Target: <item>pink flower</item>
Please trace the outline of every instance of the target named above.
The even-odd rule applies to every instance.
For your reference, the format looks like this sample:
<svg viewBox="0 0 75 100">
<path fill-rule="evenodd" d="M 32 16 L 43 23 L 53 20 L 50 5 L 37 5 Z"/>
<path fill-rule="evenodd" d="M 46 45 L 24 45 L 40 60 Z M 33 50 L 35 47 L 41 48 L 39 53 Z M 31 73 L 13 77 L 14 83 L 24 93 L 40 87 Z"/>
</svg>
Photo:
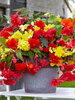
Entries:
<svg viewBox="0 0 75 100">
<path fill-rule="evenodd" d="M 12 60 L 14 64 L 18 61 L 17 60 L 16 57 L 13 57 Z"/>
<path fill-rule="evenodd" d="M 43 47 L 39 46 L 40 51 L 43 51 Z"/>
</svg>

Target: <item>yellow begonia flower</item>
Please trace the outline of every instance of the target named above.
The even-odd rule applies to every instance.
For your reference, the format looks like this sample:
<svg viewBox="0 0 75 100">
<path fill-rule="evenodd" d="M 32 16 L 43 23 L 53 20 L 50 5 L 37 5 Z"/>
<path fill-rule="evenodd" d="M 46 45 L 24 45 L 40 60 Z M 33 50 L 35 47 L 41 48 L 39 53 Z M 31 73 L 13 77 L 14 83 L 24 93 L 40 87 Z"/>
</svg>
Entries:
<svg viewBox="0 0 75 100">
<path fill-rule="evenodd" d="M 55 64 L 58 68 L 60 65 L 58 64 L 50 63 L 51 66 L 55 66 Z"/>
<path fill-rule="evenodd" d="M 34 31 L 40 30 L 40 27 L 36 26 L 34 27 Z"/>
<path fill-rule="evenodd" d="M 53 53 L 53 52 L 50 46 L 49 48 L 49 52 L 52 53 Z"/>
<path fill-rule="evenodd" d="M 69 63 L 70 65 L 75 63 L 73 60 L 69 60 Z"/>
<path fill-rule="evenodd" d="M 58 68 L 60 65 L 60 63 L 63 63 L 63 60 L 59 60 L 59 63 L 58 64 L 50 63 L 51 66 L 55 66 L 55 64 Z"/>
<path fill-rule="evenodd" d="M 3 46 L 0 46 L 0 54 L 4 53 L 3 52 Z"/>
<path fill-rule="evenodd" d="M 24 24 L 26 25 L 21 25 L 20 27 L 21 31 L 24 31 L 26 28 L 27 30 L 28 24 Z"/>
<path fill-rule="evenodd" d="M 49 25 L 45 25 L 44 30 L 45 32 L 50 29 L 55 27 L 55 25 L 53 24 L 47 24 Z"/>
<path fill-rule="evenodd" d="M 11 50 L 13 49 L 5 48 L 4 52 L 2 48 L 2 53 L 0 50 L 1 54 L 1 59 L 4 59 L 7 55 L 7 53 Z"/>
<path fill-rule="evenodd" d="M 25 41 L 27 41 L 31 38 L 33 37 L 33 31 L 31 30 L 27 31 L 29 32 L 25 31 L 25 34 L 22 35 L 22 39 Z"/>
<path fill-rule="evenodd" d="M 28 41 L 25 41 L 20 39 L 18 43 L 18 48 L 24 51 L 29 51 L 30 49 L 30 45 Z"/>
<path fill-rule="evenodd" d="M 58 18 L 57 16 L 56 21 L 61 22 L 61 18 L 59 16 Z"/>
<path fill-rule="evenodd" d="M 6 47 L 4 52 L 6 53 L 10 51 L 12 49 L 7 48 Z"/>
<path fill-rule="evenodd" d="M 15 39 L 19 40 L 22 36 L 21 32 L 19 30 L 15 32 L 13 36 Z"/>
<path fill-rule="evenodd" d="M 63 47 L 62 46 L 58 46 L 58 47 L 54 49 L 55 55 L 56 56 L 60 58 L 60 57 L 64 57 L 65 53 L 65 51 Z"/>
<path fill-rule="evenodd" d="M 65 53 L 65 57 L 66 56 L 72 55 L 72 52 L 69 52 Z"/>
<path fill-rule="evenodd" d="M 1 56 L 1 60 L 5 58 L 6 56 L 7 58 L 7 54 L 5 53 L 4 52 Z"/>
</svg>

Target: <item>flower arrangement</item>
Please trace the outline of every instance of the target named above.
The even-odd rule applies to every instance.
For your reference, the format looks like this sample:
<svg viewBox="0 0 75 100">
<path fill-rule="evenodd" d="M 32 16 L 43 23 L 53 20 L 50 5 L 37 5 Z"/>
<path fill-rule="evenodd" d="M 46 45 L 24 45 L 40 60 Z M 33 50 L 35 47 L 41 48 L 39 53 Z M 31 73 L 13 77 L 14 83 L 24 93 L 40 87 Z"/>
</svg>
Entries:
<svg viewBox="0 0 75 100">
<path fill-rule="evenodd" d="M 48 67 L 49 65 L 53 67 L 58 67 L 62 71 L 62 75 L 60 77 L 59 72 L 57 79 L 53 79 L 50 83 L 52 87 L 56 86 L 65 81 L 75 81 L 75 18 L 73 18 L 63 19 L 58 16 L 56 16 L 49 14 L 43 15 L 45 16 L 41 18 L 36 14 L 32 17 L 34 18 L 29 18 L 28 13 L 26 15 L 22 16 L 20 15 L 23 15 L 24 9 L 21 9 L 13 15 L 11 15 L 11 26 L 9 27 L 5 27 L 0 33 L 1 33 L 0 38 L 0 69 L 2 73 L 1 74 L 5 79 L 4 78 L 4 83 L 8 85 L 12 84 L 15 85 L 16 81 L 18 81 L 20 77 L 23 77 L 22 73 L 26 72 L 26 71 L 30 74 L 34 75 L 43 67 Z M 26 59 L 29 58 L 32 60 L 29 62 L 27 62 Z M 42 60 L 39 58 L 43 58 Z M 47 17 L 48 19 L 45 18 Z M 15 77 L 15 81 L 14 79 Z"/>
</svg>

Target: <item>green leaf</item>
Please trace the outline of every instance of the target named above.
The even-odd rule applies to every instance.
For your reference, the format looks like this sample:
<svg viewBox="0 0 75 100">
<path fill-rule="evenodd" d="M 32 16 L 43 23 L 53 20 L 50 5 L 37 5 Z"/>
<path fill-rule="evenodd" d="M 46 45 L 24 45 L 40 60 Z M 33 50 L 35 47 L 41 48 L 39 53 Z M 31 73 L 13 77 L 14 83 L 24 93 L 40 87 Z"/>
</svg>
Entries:
<svg viewBox="0 0 75 100">
<path fill-rule="evenodd" d="M 36 48 L 32 50 L 36 53 L 41 53 L 40 49 L 38 48 Z"/>
<path fill-rule="evenodd" d="M 28 51 L 28 55 L 31 60 L 33 60 L 35 55 L 34 54 L 32 51 Z"/>
<path fill-rule="evenodd" d="M 29 56 L 27 51 L 23 51 L 22 54 L 22 55 L 27 56 Z"/>
<path fill-rule="evenodd" d="M 52 14 L 48 20 L 49 23 L 52 23 L 56 21 L 56 16 L 53 15 Z"/>
<path fill-rule="evenodd" d="M 62 29 L 61 25 L 57 30 L 56 32 L 56 36 L 59 37 L 60 37 Z"/>
<path fill-rule="evenodd" d="M 75 30 L 75 25 L 73 28 L 74 32 Z"/>
<path fill-rule="evenodd" d="M 73 22 L 73 18 L 69 17 L 71 18 L 67 18 L 71 20 L 71 22 Z"/>
<path fill-rule="evenodd" d="M 34 19 L 37 18 L 40 13 L 35 13 L 37 14 L 33 14 L 33 17 Z"/>
<path fill-rule="evenodd" d="M 51 40 L 51 43 L 53 43 L 57 40 L 56 39 L 55 37 L 52 42 Z"/>
<path fill-rule="evenodd" d="M 32 50 L 40 57 L 42 57 L 42 53 L 39 48 L 36 48 Z"/>
<path fill-rule="evenodd" d="M 20 60 L 24 61 L 24 59 L 23 59 L 21 50 L 16 50 L 15 53 L 16 51 L 16 55 Z"/>
<path fill-rule="evenodd" d="M 29 11 L 25 8 L 24 7 L 19 9 L 14 9 L 14 11 L 18 11 L 19 13 L 19 11 L 23 13 L 25 15 L 27 15 L 31 12 Z"/>
<path fill-rule="evenodd" d="M 14 71 L 15 70 L 15 66 L 13 62 L 11 64 L 11 71 Z"/>
<path fill-rule="evenodd" d="M 37 18 L 34 20 L 38 21 L 42 19 L 41 18 Z"/>
<path fill-rule="evenodd" d="M 40 40 L 45 47 L 47 47 L 49 42 L 45 39 L 47 38 L 41 37 Z"/>
<path fill-rule="evenodd" d="M 73 34 L 73 35 L 75 39 L 75 31 Z"/>
<path fill-rule="evenodd" d="M 13 58 L 13 54 L 10 54 L 10 55 L 6 57 L 6 63 L 7 67 L 9 67 L 12 59 Z"/>
<path fill-rule="evenodd" d="M 73 53 L 73 58 L 75 61 L 75 53 Z"/>
<path fill-rule="evenodd" d="M 0 44 L 1 46 L 4 42 L 5 44 L 5 38 L 1 37 L 0 38 Z"/>
<path fill-rule="evenodd" d="M 8 22 L 9 21 L 11 24 L 11 18 L 9 16 L 5 15 L 4 16 Z"/>
<path fill-rule="evenodd" d="M 68 42 L 68 41 L 70 37 L 68 36 L 63 36 L 64 41 L 67 42 Z"/>
</svg>

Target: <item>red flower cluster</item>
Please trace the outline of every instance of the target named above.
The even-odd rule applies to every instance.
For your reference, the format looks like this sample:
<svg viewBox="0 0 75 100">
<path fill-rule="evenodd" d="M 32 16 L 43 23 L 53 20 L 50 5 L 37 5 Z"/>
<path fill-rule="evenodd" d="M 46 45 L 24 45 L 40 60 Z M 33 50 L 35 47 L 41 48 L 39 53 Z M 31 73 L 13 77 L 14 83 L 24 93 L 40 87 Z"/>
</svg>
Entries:
<svg viewBox="0 0 75 100">
<path fill-rule="evenodd" d="M 51 47 L 51 49 L 56 47 L 57 46 L 53 43 L 49 43 L 48 47 L 44 48 L 46 47 L 43 47 L 43 51 L 46 53 L 50 52 L 49 51 L 49 47 Z"/>
<path fill-rule="evenodd" d="M 60 64 L 62 72 L 64 70 L 67 71 L 71 71 L 75 69 L 75 64 L 68 65 L 64 64 L 62 65 Z M 62 69 L 63 66 L 63 70 Z"/>
<path fill-rule="evenodd" d="M 63 83 L 63 80 L 57 79 L 52 79 L 52 81 L 50 83 L 52 87 L 54 87 L 58 85 L 60 85 L 60 83 Z"/>
<path fill-rule="evenodd" d="M 11 15 L 12 19 L 11 17 L 11 23 L 14 28 L 16 28 L 23 24 L 23 18 L 18 15 L 18 13 L 13 14 L 15 15 Z"/>
<path fill-rule="evenodd" d="M 0 70 L 2 71 L 4 68 L 5 63 L 3 62 L 1 62 L 0 65 Z"/>
<path fill-rule="evenodd" d="M 30 74 L 34 75 L 41 67 L 37 65 L 33 64 L 35 63 L 29 62 L 31 63 L 16 63 L 15 66 L 15 70 L 22 72 L 28 71 Z"/>
<path fill-rule="evenodd" d="M 36 21 L 34 25 L 35 25 L 41 28 L 42 30 L 45 26 L 45 25 L 43 21 L 41 20 L 37 21 Z"/>
<path fill-rule="evenodd" d="M 52 42 L 55 36 L 56 38 L 56 30 L 52 29 L 47 30 L 49 31 L 43 33 L 42 36 L 46 38 L 47 40 L 51 42 L 51 40 Z"/>
<path fill-rule="evenodd" d="M 9 27 L 8 30 L 8 32 L 12 33 L 13 31 L 13 27 Z"/>
<path fill-rule="evenodd" d="M 64 46 L 68 45 L 67 44 L 63 39 L 64 38 L 61 38 L 55 42 L 58 44 Z"/>
<path fill-rule="evenodd" d="M 16 63 L 15 66 L 15 70 L 22 71 L 20 72 L 25 72 L 25 71 L 27 67 L 27 63 Z"/>
<path fill-rule="evenodd" d="M 30 38 L 32 39 L 28 39 L 30 40 L 28 41 L 30 45 L 31 50 L 32 50 L 37 47 L 41 44 L 39 39 L 35 40 L 37 39 Z"/>
<path fill-rule="evenodd" d="M 8 34 L 13 32 L 13 28 L 11 27 L 7 28 L 6 26 L 1 32 L 1 35 L 0 36 L 6 38 L 4 39 L 8 39 L 9 35 L 10 36 L 12 35 Z"/>
<path fill-rule="evenodd" d="M 72 48 L 74 48 L 75 46 L 75 39 L 71 39 L 69 43 L 67 44 Z"/>
<path fill-rule="evenodd" d="M 17 49 L 18 41 L 13 38 L 9 40 L 5 43 L 7 43 L 7 47 L 15 50 Z"/>
<path fill-rule="evenodd" d="M 31 63 L 28 64 L 27 69 L 28 72 L 33 75 L 38 72 L 39 69 L 41 69 L 41 66 L 35 65 L 35 64 L 31 62 Z"/>
<path fill-rule="evenodd" d="M 27 30 L 28 30 L 32 29 L 30 30 L 34 31 L 33 27 L 30 23 L 27 28 Z"/>
<path fill-rule="evenodd" d="M 53 43 L 50 43 L 48 46 L 48 47 L 55 48 L 57 47 L 57 45 Z"/>
<path fill-rule="evenodd" d="M 42 67 L 48 67 L 49 63 L 49 62 L 44 59 L 44 60 L 39 61 L 39 65 Z"/>
<path fill-rule="evenodd" d="M 54 55 L 54 53 L 49 54 L 50 58 L 49 58 L 51 62 L 51 63 L 58 64 L 59 62 L 59 60 L 62 60 L 60 58 Z"/>
<path fill-rule="evenodd" d="M 7 85 L 13 84 L 14 85 L 17 83 L 15 82 L 21 78 L 19 77 L 23 77 L 22 76 L 20 72 L 12 71 L 11 71 L 10 67 L 9 69 L 6 70 L 6 69 L 3 70 L 1 76 L 2 76 L 6 79 L 4 79 L 4 83 Z M 15 81 L 14 79 L 15 77 Z"/>
<path fill-rule="evenodd" d="M 34 32 L 34 34 L 33 38 L 38 39 L 39 39 L 40 35 L 41 35 L 45 32 L 42 30 L 38 30 Z"/>
<path fill-rule="evenodd" d="M 65 27 L 62 29 L 62 33 L 61 34 L 65 36 L 69 36 L 72 37 L 71 33 L 72 34 L 73 33 L 73 29 L 70 29 L 66 27 Z"/>
</svg>

